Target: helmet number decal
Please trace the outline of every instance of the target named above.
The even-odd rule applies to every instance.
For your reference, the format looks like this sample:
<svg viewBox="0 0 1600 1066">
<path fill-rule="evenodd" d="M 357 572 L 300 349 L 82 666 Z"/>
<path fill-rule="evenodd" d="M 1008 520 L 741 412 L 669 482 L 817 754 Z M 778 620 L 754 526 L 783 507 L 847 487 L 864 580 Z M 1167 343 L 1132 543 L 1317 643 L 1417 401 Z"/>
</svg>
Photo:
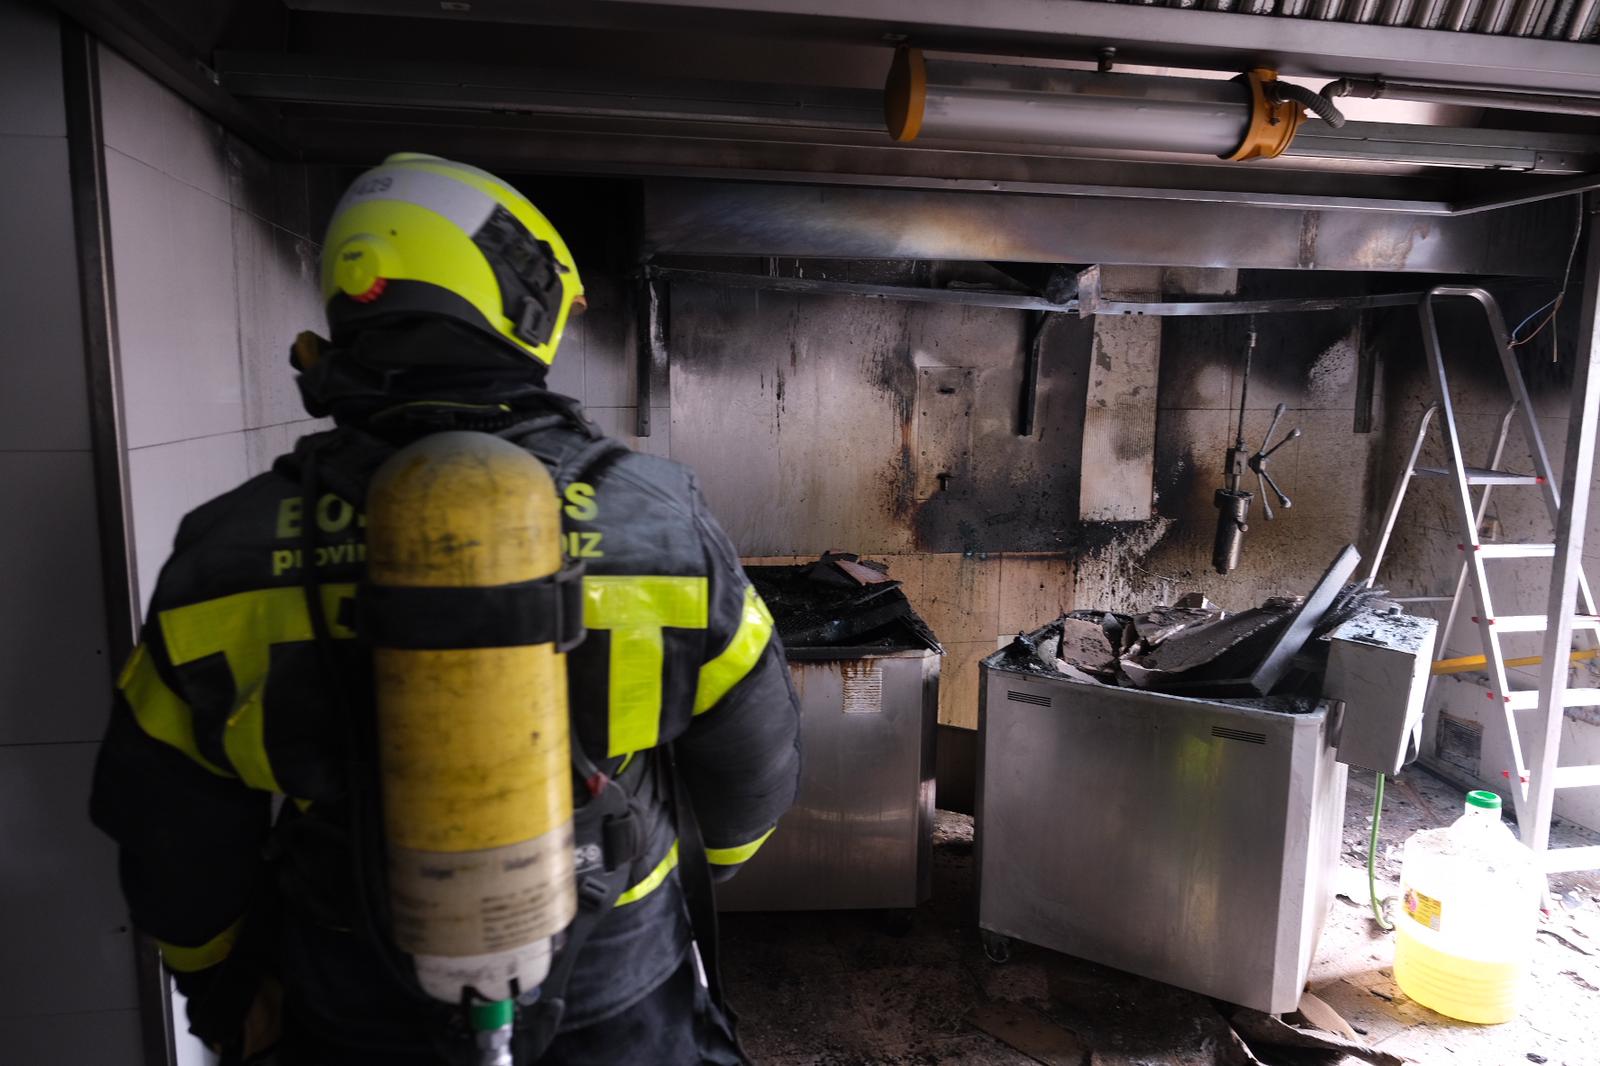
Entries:
<svg viewBox="0 0 1600 1066">
<path fill-rule="evenodd" d="M 367 178 L 356 183 L 351 189 L 349 195 L 353 198 L 373 195 L 387 191 L 393 186 L 393 177 L 385 175 L 380 175 Z"/>
</svg>

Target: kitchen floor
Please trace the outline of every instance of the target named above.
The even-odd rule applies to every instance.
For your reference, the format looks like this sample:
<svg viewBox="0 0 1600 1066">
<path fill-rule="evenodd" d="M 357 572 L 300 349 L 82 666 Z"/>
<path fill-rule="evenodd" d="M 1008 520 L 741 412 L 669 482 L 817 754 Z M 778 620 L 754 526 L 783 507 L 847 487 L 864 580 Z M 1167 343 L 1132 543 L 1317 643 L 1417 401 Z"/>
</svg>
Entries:
<svg viewBox="0 0 1600 1066">
<path fill-rule="evenodd" d="M 724 916 L 723 970 L 746 1049 L 761 1066 L 936 1066 L 1044 1063 L 1048 1066 L 1245 1066 L 1255 1063 L 1356 1064 L 1362 1060 L 1337 1052 L 1298 1052 L 1290 1059 L 1249 1031 L 1249 1045 L 1234 1030 L 1249 1026 L 1224 1003 L 1018 942 L 1003 966 L 986 958 L 973 921 L 974 873 L 971 818 L 940 811 L 935 837 L 932 899 L 905 924 L 869 911 Z M 1592 874 L 1554 879 L 1555 907 L 1541 924 L 1534 956 L 1534 990 L 1520 1019 L 1498 1027 L 1479 1027 L 1453 1022 L 1410 1001 L 1391 980 L 1392 934 L 1378 933 L 1368 910 L 1365 859 L 1373 775 L 1353 770 L 1347 800 L 1344 843 L 1335 899 L 1310 978 L 1310 990 L 1345 1019 L 1360 1041 L 1402 1060 L 1463 1066 L 1514 1066 L 1526 1062 L 1571 1066 L 1600 1065 L 1594 1032 L 1600 1009 L 1600 878 Z M 1389 784 L 1380 849 L 1381 894 L 1395 893 L 1400 843 L 1416 829 L 1449 823 L 1460 807 L 1461 791 L 1415 768 Z M 1561 826 L 1556 835 L 1564 844 L 1594 843 L 1600 836 Z"/>
</svg>

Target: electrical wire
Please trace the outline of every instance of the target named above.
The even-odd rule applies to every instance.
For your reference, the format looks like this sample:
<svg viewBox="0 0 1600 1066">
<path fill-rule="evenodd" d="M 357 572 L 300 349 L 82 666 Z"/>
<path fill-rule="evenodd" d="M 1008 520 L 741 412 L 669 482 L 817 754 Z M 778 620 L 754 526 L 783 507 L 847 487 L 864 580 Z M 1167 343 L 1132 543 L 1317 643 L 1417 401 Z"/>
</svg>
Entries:
<svg viewBox="0 0 1600 1066">
<path fill-rule="evenodd" d="M 1384 913 L 1383 903 L 1378 898 L 1376 880 L 1376 859 L 1379 840 L 1379 829 L 1385 782 L 1385 774 L 1379 771 L 1376 775 L 1367 865 L 1371 907 L 1376 924 L 1384 931 L 1393 931 L 1394 925 Z"/>
<path fill-rule="evenodd" d="M 1563 303 L 1568 290 L 1571 272 L 1583 229 L 1583 197 L 1574 197 L 1576 215 L 1573 235 L 1560 289 L 1553 299 L 1528 316 L 1511 332 L 1510 347 L 1519 347 L 1533 340 L 1548 325 L 1553 322 Z M 1548 313 L 1533 332 L 1524 337 L 1518 337 L 1523 328 L 1548 310 Z"/>
</svg>

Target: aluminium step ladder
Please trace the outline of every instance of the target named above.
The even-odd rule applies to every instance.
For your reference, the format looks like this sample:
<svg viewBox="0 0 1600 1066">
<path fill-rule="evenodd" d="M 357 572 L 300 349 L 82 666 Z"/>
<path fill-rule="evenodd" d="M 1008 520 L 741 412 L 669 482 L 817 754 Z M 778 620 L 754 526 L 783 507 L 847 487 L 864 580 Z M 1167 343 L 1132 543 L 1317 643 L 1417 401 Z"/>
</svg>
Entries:
<svg viewBox="0 0 1600 1066">
<path fill-rule="evenodd" d="M 1600 350 L 1581 357 L 1573 385 L 1574 402 L 1564 480 L 1555 477 L 1498 303 L 1490 293 L 1477 287 L 1439 286 L 1429 291 L 1418 304 L 1427 362 L 1436 400 L 1422 415 L 1407 466 L 1392 493 L 1366 584 L 1373 585 L 1411 480 L 1419 478 L 1442 478 L 1450 484 L 1452 509 L 1460 525 L 1462 560 L 1453 596 L 1416 598 L 1407 602 L 1450 602 L 1440 641 L 1448 640 L 1467 588 L 1471 587 L 1491 698 L 1500 701 L 1514 766 L 1507 771 L 1521 835 L 1547 873 L 1600 868 L 1600 846 L 1549 849 L 1549 835 L 1556 789 L 1600 786 L 1600 766 L 1558 766 L 1559 744 L 1566 707 L 1600 706 L 1600 688 L 1567 686 L 1574 634 L 1600 647 L 1600 621 L 1591 589 L 1582 569 L 1582 546 L 1594 460 L 1600 374 L 1589 371 Z M 1484 467 L 1469 467 L 1464 459 L 1447 380 L 1435 314 L 1436 303 L 1451 298 L 1475 299 L 1486 315 L 1512 399 Z M 1541 493 L 1556 537 L 1551 543 L 1483 543 L 1479 534 L 1495 487 L 1534 488 Z M 1496 615 L 1489 587 L 1488 564 L 1507 559 L 1553 559 L 1549 603 L 1546 614 Z M 1519 633 L 1544 633 L 1543 659 L 1506 661 L 1501 637 Z M 1507 437 L 1514 420 L 1528 445 L 1533 473 L 1511 472 L 1502 468 Z M 1431 422 L 1437 415 L 1449 465 L 1434 469 L 1417 465 Z M 1507 666 L 1536 663 L 1540 679 L 1537 689 L 1513 689 Z M 1586 331 L 1595 332 L 1593 294 L 1585 302 Z M 1528 721 L 1529 741 L 1525 758 L 1520 715 Z M 1577 485 L 1563 506 L 1562 486 Z M 1482 490 L 1476 503 L 1471 499 L 1474 487 Z"/>
</svg>

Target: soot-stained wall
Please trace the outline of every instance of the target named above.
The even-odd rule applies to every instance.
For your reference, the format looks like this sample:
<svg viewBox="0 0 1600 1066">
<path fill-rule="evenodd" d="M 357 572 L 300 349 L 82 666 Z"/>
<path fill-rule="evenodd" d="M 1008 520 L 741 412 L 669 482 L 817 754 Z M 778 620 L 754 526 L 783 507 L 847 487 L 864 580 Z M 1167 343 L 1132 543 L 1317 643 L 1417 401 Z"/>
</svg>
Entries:
<svg viewBox="0 0 1600 1066">
<path fill-rule="evenodd" d="M 1274 455 L 1273 472 L 1295 503 L 1272 523 L 1253 519 L 1241 569 L 1225 578 L 1210 571 L 1214 492 L 1237 419 L 1246 326 L 1243 319 L 1166 319 L 1162 324 L 1157 416 L 1138 430 L 1154 454 L 1153 517 L 1135 522 L 1078 522 L 1088 375 L 1095 350 L 1093 322 L 1062 319 L 1045 336 L 1035 434 L 1016 437 L 1027 323 L 1024 312 L 673 285 L 671 293 L 671 456 L 696 468 L 711 505 L 746 558 L 780 562 L 843 549 L 885 560 L 946 645 L 940 715 L 945 724 L 976 725 L 977 661 L 1005 639 L 1073 607 L 1128 609 L 1200 589 L 1230 609 L 1252 606 L 1267 595 L 1304 593 L 1344 544 L 1361 540 L 1375 491 L 1376 433 L 1354 433 L 1364 323 L 1354 311 L 1263 318 L 1245 425 L 1248 442 L 1258 445 L 1277 401 L 1290 405 L 1281 429 L 1299 426 L 1304 436 Z"/>
<path fill-rule="evenodd" d="M 1267 468 L 1293 504 L 1285 509 L 1272 498 L 1274 520 L 1266 521 L 1258 481 L 1249 474 L 1243 487 L 1255 493 L 1240 568 L 1221 576 L 1210 567 L 1216 520 L 1214 493 L 1222 483 L 1225 452 L 1237 435 L 1249 321 L 1241 317 L 1167 318 L 1163 325 L 1155 468 L 1156 518 L 1120 535 L 1079 562 L 1078 604 L 1089 608 L 1165 602 L 1187 591 L 1201 591 L 1230 610 L 1244 609 L 1271 595 L 1303 595 L 1345 544 L 1361 542 L 1377 491 L 1375 433 L 1357 431 L 1358 412 L 1367 404 L 1357 389 L 1362 359 L 1376 357 L 1360 313 L 1331 311 L 1263 316 L 1257 318 L 1258 339 L 1246 395 L 1245 442 L 1253 450 L 1262 444 L 1279 402 L 1287 406 L 1272 443 L 1298 427 L 1302 435 L 1271 455 Z M 1383 397 L 1375 389 L 1370 404 L 1380 407 Z"/>
</svg>

